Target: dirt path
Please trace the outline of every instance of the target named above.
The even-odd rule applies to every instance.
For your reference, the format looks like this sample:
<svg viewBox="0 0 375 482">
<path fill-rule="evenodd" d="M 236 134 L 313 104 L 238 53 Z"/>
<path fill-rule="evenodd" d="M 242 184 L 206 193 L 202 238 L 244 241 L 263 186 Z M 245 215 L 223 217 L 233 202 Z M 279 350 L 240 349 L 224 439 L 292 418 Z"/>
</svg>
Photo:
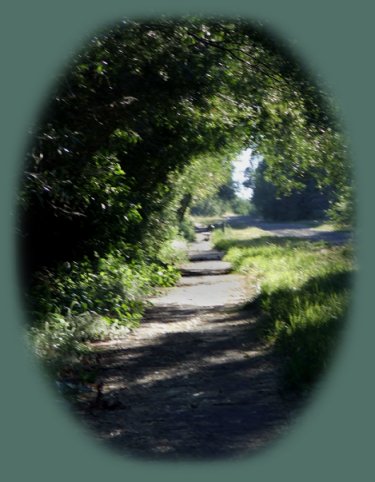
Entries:
<svg viewBox="0 0 375 482">
<path fill-rule="evenodd" d="M 208 232 L 201 232 L 189 252 L 192 261 L 183 267 L 185 274 L 178 286 L 164 291 L 162 295 L 153 299 L 153 306 L 147 313 L 142 325 L 124 340 L 99 344 L 103 397 L 89 409 L 87 403 L 78 407 L 79 413 L 94 431 L 97 438 L 107 441 L 124 454 L 149 459 L 211 459 L 237 456 L 249 453 L 266 445 L 288 427 L 296 403 L 282 398 L 278 390 L 279 373 L 277 359 L 268 347 L 260 345 L 256 334 L 257 318 L 251 312 L 241 309 L 241 304 L 255 294 L 250 292 L 242 276 L 227 273 L 230 267 L 220 259 L 222 254 L 212 249 Z"/>
</svg>

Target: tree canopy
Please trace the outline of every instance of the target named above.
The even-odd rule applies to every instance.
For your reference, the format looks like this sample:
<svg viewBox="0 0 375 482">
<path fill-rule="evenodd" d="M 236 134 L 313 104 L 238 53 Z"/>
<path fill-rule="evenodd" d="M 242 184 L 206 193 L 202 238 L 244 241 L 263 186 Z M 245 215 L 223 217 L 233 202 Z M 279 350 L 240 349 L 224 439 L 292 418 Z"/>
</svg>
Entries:
<svg viewBox="0 0 375 482">
<path fill-rule="evenodd" d="M 126 21 L 94 36 L 86 47 L 75 56 L 69 68 L 60 75 L 47 109 L 35 128 L 28 152 L 20 196 L 21 231 L 25 259 L 33 269 L 95 254 L 102 255 L 120 247 L 132 259 L 140 246 L 150 257 L 157 251 L 179 214 L 183 216 L 183 204 L 212 191 L 224 184 L 231 162 L 241 149 L 249 147 L 268 160 L 265 177 L 286 193 L 302 184 L 306 176 L 314 176 L 318 186 L 331 186 L 335 199 L 350 198 L 350 167 L 342 134 L 329 99 L 280 40 L 272 37 L 261 25 L 238 19 L 191 18 Z"/>
<path fill-rule="evenodd" d="M 329 197 L 330 193 L 328 189 L 318 189 L 314 177 L 309 177 L 301 180 L 302 187 L 296 188 L 286 195 L 278 194 L 277 189 L 274 184 L 265 179 L 265 173 L 267 166 L 265 161 L 261 161 L 256 169 L 254 174 L 252 203 L 259 214 L 267 220 L 287 221 L 308 220 L 310 219 L 315 220 L 324 218 L 326 212 L 329 207 Z"/>
</svg>

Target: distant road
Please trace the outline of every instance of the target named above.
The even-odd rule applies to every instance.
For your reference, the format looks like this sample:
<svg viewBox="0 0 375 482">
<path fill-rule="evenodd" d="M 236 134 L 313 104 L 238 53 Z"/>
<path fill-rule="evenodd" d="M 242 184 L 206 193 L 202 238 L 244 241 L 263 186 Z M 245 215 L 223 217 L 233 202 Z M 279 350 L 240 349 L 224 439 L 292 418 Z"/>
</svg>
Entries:
<svg viewBox="0 0 375 482">
<path fill-rule="evenodd" d="M 299 222 L 280 222 L 274 223 L 262 221 L 251 216 L 239 216 L 233 215 L 225 218 L 228 225 L 234 228 L 238 228 L 255 227 L 263 230 L 269 232 L 270 235 L 281 237 L 296 237 L 303 238 L 314 241 L 325 241 L 334 244 L 341 244 L 353 239 L 353 233 L 349 231 L 330 231 L 318 230 L 315 228 Z"/>
</svg>

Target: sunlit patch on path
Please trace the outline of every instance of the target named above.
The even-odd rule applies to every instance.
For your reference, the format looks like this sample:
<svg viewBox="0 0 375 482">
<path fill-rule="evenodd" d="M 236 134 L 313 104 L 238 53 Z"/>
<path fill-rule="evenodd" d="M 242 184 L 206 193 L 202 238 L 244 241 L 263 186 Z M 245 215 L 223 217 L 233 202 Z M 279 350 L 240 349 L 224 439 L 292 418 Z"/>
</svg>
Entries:
<svg viewBox="0 0 375 482">
<path fill-rule="evenodd" d="M 212 260 L 213 274 L 207 274 L 209 262 L 201 259 L 205 253 L 212 253 L 208 232 L 198 233 L 198 241 L 191 246 L 191 254 L 198 258 L 196 275 L 183 277 L 178 286 L 151 300 L 154 306 L 148 310 L 142 325 L 124 340 L 96 345 L 101 354 L 101 376 L 104 398 L 118 402 L 99 407 L 84 405 L 78 408 L 100 440 L 105 440 L 123 453 L 148 459 L 212 459 L 245 455 L 268 444 L 288 427 L 293 413 L 294 402 L 282 398 L 278 390 L 279 373 L 277 360 L 269 347 L 260 344 L 256 333 L 257 319 L 253 313 L 242 309 L 243 303 L 251 297 L 251 287 L 247 286 L 243 276 L 232 274 L 215 274 L 223 261 Z M 199 263 L 204 263 L 204 271 L 199 275 Z"/>
</svg>

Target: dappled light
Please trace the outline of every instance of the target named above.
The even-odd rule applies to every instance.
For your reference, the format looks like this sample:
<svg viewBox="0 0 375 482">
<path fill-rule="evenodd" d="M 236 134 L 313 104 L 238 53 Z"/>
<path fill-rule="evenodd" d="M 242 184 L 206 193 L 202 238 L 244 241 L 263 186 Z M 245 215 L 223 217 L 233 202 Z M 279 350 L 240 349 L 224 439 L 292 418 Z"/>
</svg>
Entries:
<svg viewBox="0 0 375 482">
<path fill-rule="evenodd" d="M 172 311 L 159 313 L 138 330 L 128 342 L 112 348 L 101 348 L 102 364 L 107 368 L 103 374 L 108 398 L 114 397 L 121 401 L 121 406 L 116 410 L 104 411 L 99 419 L 93 408 L 93 416 L 88 417 L 87 412 L 83 413 L 90 427 L 117 449 L 138 457 L 207 460 L 244 455 L 248 452 L 262 447 L 273 438 L 287 430 L 291 408 L 298 410 L 298 403 L 281 397 L 278 391 L 279 372 L 274 368 L 273 356 L 269 347 L 260 345 L 253 333 L 256 328 L 252 312 L 221 313 L 213 309 L 202 313 L 196 309 L 196 314 L 200 319 L 199 324 L 193 325 L 190 313 L 184 313 L 183 320 L 179 309 L 175 309 L 176 319 Z M 146 334 L 150 332 L 150 323 L 155 325 L 156 332 L 150 341 Z M 159 329 L 158 322 L 168 321 L 168 331 Z"/>
<path fill-rule="evenodd" d="M 353 251 L 354 199 L 350 160 L 334 102 L 306 71 L 283 40 L 272 35 L 260 22 L 193 17 L 175 19 L 165 17 L 141 21 L 129 19 L 95 34 L 71 60 L 66 72 L 61 72 L 44 111 L 32 129 L 18 196 L 18 239 L 20 278 L 24 295 L 28 344 L 53 379 L 57 396 L 65 398 L 71 410 L 92 431 L 93 436 L 120 453 L 148 459 L 203 460 L 243 456 L 260 451 L 287 432 L 299 410 L 323 376 L 344 327 L 350 299 L 351 280 L 355 267 Z"/>
</svg>

